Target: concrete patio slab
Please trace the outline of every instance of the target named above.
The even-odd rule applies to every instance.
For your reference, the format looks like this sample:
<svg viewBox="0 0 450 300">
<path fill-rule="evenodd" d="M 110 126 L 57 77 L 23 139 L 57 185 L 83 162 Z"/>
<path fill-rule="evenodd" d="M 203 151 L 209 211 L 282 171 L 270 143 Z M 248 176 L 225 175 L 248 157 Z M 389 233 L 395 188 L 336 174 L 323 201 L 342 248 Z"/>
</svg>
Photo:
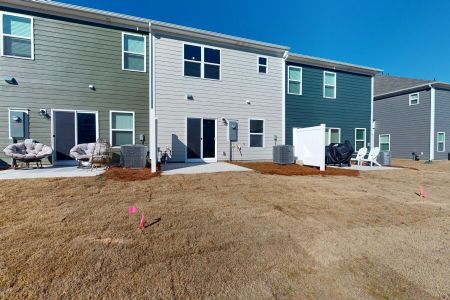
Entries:
<svg viewBox="0 0 450 300">
<path fill-rule="evenodd" d="M 224 162 L 218 162 L 216 163 L 169 163 L 162 166 L 162 175 L 190 174 L 212 173 L 225 172 L 232 172 L 253 171 L 247 168 L 231 164 Z"/>
<path fill-rule="evenodd" d="M 46 167 L 38 169 L 12 169 L 8 170 L 0 171 L 0 180 L 36 179 L 45 178 L 52 178 L 83 177 L 87 177 L 96 176 L 101 174 L 106 170 L 102 169 L 84 169 L 78 168 L 74 166 L 66 166 L 64 167 Z"/>
</svg>

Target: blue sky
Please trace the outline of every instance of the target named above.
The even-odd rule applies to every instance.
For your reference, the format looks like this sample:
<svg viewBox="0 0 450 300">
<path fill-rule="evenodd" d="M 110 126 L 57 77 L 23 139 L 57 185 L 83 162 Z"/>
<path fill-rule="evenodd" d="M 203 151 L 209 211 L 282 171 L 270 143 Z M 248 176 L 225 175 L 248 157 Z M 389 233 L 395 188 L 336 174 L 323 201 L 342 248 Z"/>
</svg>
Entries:
<svg viewBox="0 0 450 300">
<path fill-rule="evenodd" d="M 442 0 L 423 1 L 363 0 L 323 0 L 319 1 L 309 0 L 270 1 L 266 0 L 253 1 L 237 0 L 216 1 L 208 0 L 193 1 L 159 0 L 62 0 L 64 2 L 149 18 L 162 21 L 289 46 L 293 52 L 332 59 L 384 69 L 386 74 L 426 79 L 433 79 L 450 82 L 450 1 Z"/>
</svg>

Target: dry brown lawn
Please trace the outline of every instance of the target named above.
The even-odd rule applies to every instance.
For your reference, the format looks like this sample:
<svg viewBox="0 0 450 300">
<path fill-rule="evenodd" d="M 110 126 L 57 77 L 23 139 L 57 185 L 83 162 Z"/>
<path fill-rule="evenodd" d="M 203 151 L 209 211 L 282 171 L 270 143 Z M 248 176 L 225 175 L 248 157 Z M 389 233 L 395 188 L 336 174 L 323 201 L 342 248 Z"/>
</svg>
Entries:
<svg viewBox="0 0 450 300">
<path fill-rule="evenodd" d="M 265 175 L 254 172 L 163 176 L 144 181 L 126 182 L 91 178 L 42 180 L 1 181 L 0 202 L 0 298 L 9 299 L 39 298 L 44 299 L 96 298 L 171 299 L 202 298 L 231 299 L 295 299 L 302 298 L 341 299 L 450 299 L 450 164 L 446 162 L 431 164 L 399 162 L 420 170 L 404 169 L 392 171 L 364 173 L 357 177 L 289 176 Z M 143 231 L 138 230 L 138 215 L 130 216 L 126 208 L 134 204 L 145 214 L 147 226 Z M 429 193 L 429 198 L 423 199 L 414 194 L 422 184 Z"/>
</svg>

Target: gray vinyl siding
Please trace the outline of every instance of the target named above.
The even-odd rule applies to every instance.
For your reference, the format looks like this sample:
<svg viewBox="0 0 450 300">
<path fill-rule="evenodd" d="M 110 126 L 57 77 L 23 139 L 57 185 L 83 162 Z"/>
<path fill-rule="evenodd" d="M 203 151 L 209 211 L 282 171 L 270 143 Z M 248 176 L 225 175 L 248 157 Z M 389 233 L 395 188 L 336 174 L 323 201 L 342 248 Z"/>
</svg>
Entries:
<svg viewBox="0 0 450 300">
<path fill-rule="evenodd" d="M 10 142 L 8 135 L 8 108 L 21 108 L 30 110 L 30 137 L 48 145 L 52 145 L 51 132 L 51 120 L 39 116 L 39 109 L 46 108 L 50 114 L 51 109 L 60 109 L 98 111 L 99 137 L 110 140 L 110 110 L 135 111 L 135 142 L 139 143 L 139 134 L 143 133 L 148 137 L 149 131 L 148 94 L 149 90 L 148 73 L 122 71 L 122 29 L 108 27 L 40 15 L 35 15 L 34 20 L 34 40 L 35 60 L 0 57 L 0 76 L 11 75 L 17 79 L 18 86 L 7 85 L 2 79 L 0 83 L 0 150 L 4 149 Z M 0 152 L 0 162 L 11 162 Z M 93 91 L 87 87 L 93 83 L 97 89 Z"/>
<path fill-rule="evenodd" d="M 446 90 L 442 90 L 436 89 L 435 112 L 435 159 L 448 159 L 448 153 L 450 153 L 450 91 Z M 445 145 L 445 152 L 437 152 L 437 132 L 445 132 L 446 136 Z"/>
<path fill-rule="evenodd" d="M 375 130 L 375 144 L 379 145 L 379 134 L 390 134 L 390 141 L 391 153 L 393 158 L 410 158 L 412 152 L 419 153 L 423 152 L 422 159 L 429 159 L 430 155 L 429 149 L 430 133 L 430 120 L 431 94 L 429 89 L 419 92 L 419 105 L 409 106 L 409 94 L 405 94 L 393 97 L 385 98 L 374 101 L 374 119 L 376 123 Z"/>
<path fill-rule="evenodd" d="M 323 123 L 329 128 L 341 128 L 341 143 L 348 139 L 355 148 L 355 128 L 366 128 L 366 146 L 370 145 L 371 102 L 371 77 L 369 76 L 337 71 L 288 62 L 288 65 L 302 67 L 302 95 L 293 95 L 287 93 L 288 79 L 288 67 L 286 67 L 286 144 L 292 144 L 293 138 L 293 128 L 299 128 L 317 126 Z M 323 89 L 324 71 L 336 72 L 336 99 L 323 98 Z"/>
<path fill-rule="evenodd" d="M 227 126 L 222 123 L 222 118 L 238 120 L 238 141 L 234 144 L 241 145 L 242 155 L 233 147 L 233 158 L 237 160 L 262 160 L 271 159 L 274 134 L 278 136 L 278 142 L 282 142 L 282 99 L 283 87 L 282 76 L 283 62 L 281 58 L 269 56 L 269 69 L 268 74 L 257 74 L 257 56 L 265 53 L 254 53 L 219 45 L 208 45 L 221 48 L 221 80 L 215 80 L 183 77 L 183 41 L 177 38 L 166 36 L 159 36 L 156 40 L 156 106 L 158 147 L 162 148 L 169 147 L 173 150 L 172 161 L 185 161 L 186 145 L 186 117 L 197 117 L 213 119 L 217 119 L 217 160 L 228 160 L 230 147 L 227 138 Z M 249 136 L 248 119 L 252 117 L 264 119 L 265 123 L 264 148 L 249 148 Z M 191 94 L 195 100 L 186 100 L 186 94 Z M 252 104 L 247 104 L 247 99 Z"/>
</svg>

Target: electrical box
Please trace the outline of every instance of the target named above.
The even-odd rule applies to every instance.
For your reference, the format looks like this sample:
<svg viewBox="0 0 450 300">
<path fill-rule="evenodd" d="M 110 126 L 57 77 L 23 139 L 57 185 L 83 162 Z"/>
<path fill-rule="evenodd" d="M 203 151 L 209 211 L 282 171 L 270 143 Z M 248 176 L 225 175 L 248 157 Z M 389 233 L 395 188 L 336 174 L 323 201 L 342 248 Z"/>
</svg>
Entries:
<svg viewBox="0 0 450 300">
<path fill-rule="evenodd" d="M 232 142 L 234 142 L 238 141 L 238 125 L 237 121 L 233 120 L 229 120 L 228 123 L 229 136 L 229 140 Z"/>
<path fill-rule="evenodd" d="M 10 111 L 9 114 L 10 126 L 10 130 L 11 138 L 21 139 L 25 139 L 29 137 L 28 130 L 29 126 L 28 125 L 28 115 L 26 112 L 20 111 Z"/>
</svg>

